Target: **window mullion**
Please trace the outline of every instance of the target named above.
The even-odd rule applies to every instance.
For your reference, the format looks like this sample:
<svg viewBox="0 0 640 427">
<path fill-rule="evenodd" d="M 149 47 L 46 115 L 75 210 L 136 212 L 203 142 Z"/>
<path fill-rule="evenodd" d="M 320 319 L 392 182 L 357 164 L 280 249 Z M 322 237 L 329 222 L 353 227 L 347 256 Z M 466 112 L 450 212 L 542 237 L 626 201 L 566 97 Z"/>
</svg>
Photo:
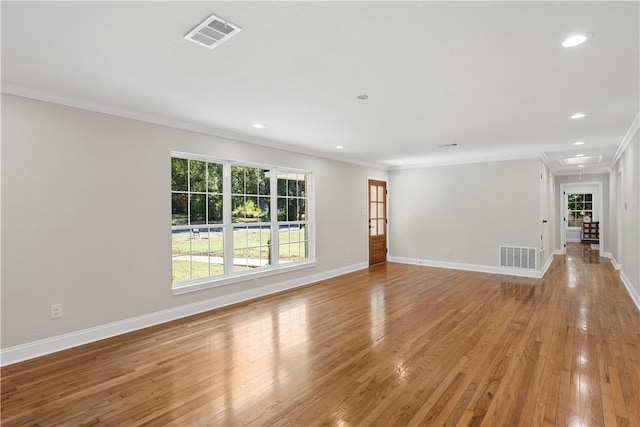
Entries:
<svg viewBox="0 0 640 427">
<path fill-rule="evenodd" d="M 277 213 L 278 207 L 277 180 L 278 172 L 276 168 L 272 168 L 270 172 L 271 176 L 270 181 L 270 192 L 271 196 L 270 203 L 271 241 L 271 265 L 275 266 L 279 266 L 279 235 L 278 212 Z"/>
<path fill-rule="evenodd" d="M 223 164 L 223 226 L 224 234 L 223 254 L 224 270 L 226 275 L 233 273 L 233 251 L 234 231 L 232 223 L 231 182 L 231 165 L 228 161 Z"/>
</svg>

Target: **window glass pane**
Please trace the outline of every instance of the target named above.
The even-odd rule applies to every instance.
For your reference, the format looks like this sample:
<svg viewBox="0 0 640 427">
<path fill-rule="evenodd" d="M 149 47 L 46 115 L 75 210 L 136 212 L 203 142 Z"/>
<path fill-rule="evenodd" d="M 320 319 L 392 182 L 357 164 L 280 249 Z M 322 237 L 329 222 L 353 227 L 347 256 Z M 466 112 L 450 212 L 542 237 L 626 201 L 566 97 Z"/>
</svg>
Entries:
<svg viewBox="0 0 640 427">
<path fill-rule="evenodd" d="M 376 202 L 372 202 L 371 204 L 370 202 L 370 218 L 376 218 L 377 212 L 377 206 L 376 208 L 377 203 Z"/>
<path fill-rule="evenodd" d="M 307 220 L 306 201 L 306 199 L 298 199 L 298 204 L 299 214 L 300 220 Z"/>
<path fill-rule="evenodd" d="M 239 166 L 231 166 L 231 180 L 232 194 L 244 194 L 244 186 L 245 182 L 244 175 L 244 169 Z"/>
<path fill-rule="evenodd" d="M 293 198 L 288 198 L 287 201 L 288 208 L 287 219 L 289 221 L 295 221 L 298 219 L 297 214 L 297 199 Z"/>
<path fill-rule="evenodd" d="M 172 225 L 179 225 L 188 223 L 188 195 L 185 193 L 173 193 L 172 196 Z"/>
<path fill-rule="evenodd" d="M 384 196 L 384 191 L 382 186 L 378 186 L 377 189 L 378 195 L 377 197 L 379 202 L 380 202 L 384 201 L 385 197 Z"/>
<path fill-rule="evenodd" d="M 258 222 L 262 220 L 264 214 L 259 207 L 258 201 L 258 197 L 254 196 L 247 196 L 246 198 L 244 212 L 245 210 L 245 222 Z"/>
<path fill-rule="evenodd" d="M 378 203 L 377 206 L 378 210 L 377 215 L 378 218 L 385 218 L 384 207 L 384 203 Z"/>
<path fill-rule="evenodd" d="M 569 210 L 576 210 L 576 203 L 574 202 L 569 202 L 568 206 Z"/>
<path fill-rule="evenodd" d="M 191 230 L 191 246 L 192 250 L 191 263 L 191 278 L 194 279 L 209 277 L 209 246 L 208 229 L 203 229 L 195 228 Z"/>
<path fill-rule="evenodd" d="M 212 228 L 209 232 L 209 248 L 210 270 L 212 276 L 224 274 L 224 247 L 223 228 Z"/>
<path fill-rule="evenodd" d="M 172 282 L 183 282 L 191 279 L 190 247 L 191 241 L 190 234 L 190 230 L 172 230 Z"/>
<path fill-rule="evenodd" d="M 286 221 L 287 217 L 287 203 L 286 198 L 278 198 L 277 205 L 278 203 L 278 209 L 277 220 L 280 221 Z"/>
<path fill-rule="evenodd" d="M 172 191 L 188 191 L 188 159 L 173 158 L 171 159 L 172 167 Z"/>
<path fill-rule="evenodd" d="M 261 221 L 266 222 L 271 220 L 270 215 L 270 204 L 271 202 L 270 197 L 259 197 L 258 200 L 258 208 L 260 209 L 261 215 Z"/>
<path fill-rule="evenodd" d="M 206 162 L 193 160 L 190 160 L 190 192 L 206 192 Z"/>
<path fill-rule="evenodd" d="M 301 197 L 306 197 L 306 176 L 299 173 L 298 178 L 298 195 Z"/>
<path fill-rule="evenodd" d="M 377 220 L 371 220 L 370 223 L 370 235 L 372 236 L 376 236 L 377 234 Z"/>
<path fill-rule="evenodd" d="M 261 169 L 251 168 L 245 167 L 245 188 L 246 194 L 257 195 L 258 193 L 259 183 L 263 178 L 264 176 Z"/>
<path fill-rule="evenodd" d="M 208 203 L 208 223 L 212 224 L 215 223 L 222 223 L 223 219 L 223 212 L 222 208 L 223 202 L 223 198 L 221 194 L 217 195 L 213 195 L 209 194 L 211 195 L 207 195 Z"/>
<path fill-rule="evenodd" d="M 289 179 L 287 180 L 288 190 L 288 195 L 291 196 L 296 196 L 297 194 L 297 181 L 294 179 Z"/>
<path fill-rule="evenodd" d="M 277 187 L 278 196 L 286 196 L 287 190 L 286 175 L 282 174 L 280 174 L 279 176 L 278 174 Z"/>
<path fill-rule="evenodd" d="M 279 227 L 279 241 L 281 244 L 290 242 L 289 234 L 290 236 L 290 225 L 282 225 L 280 226 Z"/>
<path fill-rule="evenodd" d="M 279 246 L 279 263 L 286 263 L 291 262 L 290 252 L 290 245 L 281 243 Z"/>
<path fill-rule="evenodd" d="M 262 170 L 262 177 L 259 183 L 259 194 L 262 195 L 270 195 L 270 171 L 268 170 Z"/>
<path fill-rule="evenodd" d="M 208 191 L 214 193 L 223 193 L 223 165 L 215 163 L 207 163 L 208 181 Z"/>
<path fill-rule="evenodd" d="M 592 203 L 588 202 L 586 203 L 584 203 L 584 209 L 586 210 L 590 210 L 588 211 L 592 210 Z"/>
<path fill-rule="evenodd" d="M 241 249 L 234 249 L 233 254 L 234 254 L 233 269 L 234 272 L 249 270 L 248 263 L 247 249 L 239 248 Z"/>
<path fill-rule="evenodd" d="M 234 266 L 240 266 L 244 269 L 263 267 L 269 265 L 271 239 L 269 226 L 258 227 L 252 226 L 234 227 Z M 234 272 L 239 270 L 234 267 Z"/>
<path fill-rule="evenodd" d="M 384 235 L 385 233 L 385 228 L 384 219 L 379 219 L 378 222 L 378 231 L 377 229 L 378 235 Z"/>
<path fill-rule="evenodd" d="M 299 226 L 295 225 L 292 225 L 289 230 L 289 241 L 292 242 L 296 242 L 300 241 L 300 230 Z"/>
<path fill-rule="evenodd" d="M 190 224 L 204 224 L 206 219 L 206 194 L 190 194 Z"/>
<path fill-rule="evenodd" d="M 370 186 L 370 201 L 372 202 L 376 202 L 377 200 L 377 191 L 375 186 Z"/>
<path fill-rule="evenodd" d="M 244 210 L 244 203 L 245 201 L 244 196 L 232 196 L 232 222 L 244 222 L 245 215 Z"/>
<path fill-rule="evenodd" d="M 592 201 L 592 194 L 585 194 L 584 196 L 584 200 L 587 201 Z"/>
<path fill-rule="evenodd" d="M 582 202 L 584 199 L 584 195 L 582 194 L 575 194 L 574 197 L 576 202 Z"/>
</svg>

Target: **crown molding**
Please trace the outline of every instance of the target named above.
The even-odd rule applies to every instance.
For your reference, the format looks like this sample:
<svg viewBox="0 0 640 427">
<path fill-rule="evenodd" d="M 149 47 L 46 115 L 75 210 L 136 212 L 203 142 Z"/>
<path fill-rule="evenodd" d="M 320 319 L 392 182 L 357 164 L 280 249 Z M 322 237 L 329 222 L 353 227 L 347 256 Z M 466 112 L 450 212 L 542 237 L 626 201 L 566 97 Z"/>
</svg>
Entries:
<svg viewBox="0 0 640 427">
<path fill-rule="evenodd" d="M 620 158 L 639 129 L 640 121 L 640 112 L 635 118 L 620 144 L 610 163 L 610 171 L 613 168 Z"/>
<path fill-rule="evenodd" d="M 118 106 L 94 103 L 88 103 L 83 100 L 69 96 L 22 85 L 12 82 L 2 81 L 0 92 L 8 94 L 66 106 L 125 118 L 209 135 L 268 147 L 281 150 L 342 162 L 385 171 L 389 170 L 388 165 L 371 163 L 325 153 L 320 151 L 292 145 L 264 138 L 259 138 L 226 130 L 175 119 L 164 116 L 154 115 L 127 109 Z"/>
</svg>

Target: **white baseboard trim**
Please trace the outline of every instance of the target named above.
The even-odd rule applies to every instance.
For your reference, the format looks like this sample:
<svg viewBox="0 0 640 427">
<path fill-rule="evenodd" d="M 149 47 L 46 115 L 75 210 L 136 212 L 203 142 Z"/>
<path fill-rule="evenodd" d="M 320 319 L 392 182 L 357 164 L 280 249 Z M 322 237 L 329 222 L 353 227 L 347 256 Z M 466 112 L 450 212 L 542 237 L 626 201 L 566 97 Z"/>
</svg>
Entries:
<svg viewBox="0 0 640 427">
<path fill-rule="evenodd" d="M 363 262 L 332 270 L 257 288 L 250 289 L 202 301 L 160 311 L 90 328 L 32 342 L 0 350 L 0 366 L 5 366 L 104 339 L 200 313 L 264 296 L 307 285 L 323 280 L 368 268 L 368 263 Z"/>
<path fill-rule="evenodd" d="M 627 289 L 628 292 L 635 304 L 639 311 L 640 309 L 640 294 L 633 286 L 630 280 L 623 271 L 620 271 L 620 276 L 621 280 Z"/>
<path fill-rule="evenodd" d="M 552 255 L 564 255 L 564 251 L 560 250 L 561 249 L 557 249 L 553 251 Z"/>
<path fill-rule="evenodd" d="M 543 278 L 546 273 L 554 260 L 555 252 L 551 254 L 551 255 L 547 260 L 542 268 L 540 272 L 539 278 Z"/>
<path fill-rule="evenodd" d="M 522 269 L 480 265 L 459 263 L 445 261 L 417 259 L 401 257 L 389 256 L 387 261 L 392 262 L 442 268 L 461 270 L 487 273 L 507 275 L 536 278 L 541 278 L 544 273 L 537 270 L 530 270 Z"/>
<path fill-rule="evenodd" d="M 604 252 L 606 253 L 603 253 L 603 256 L 610 259 L 610 261 L 615 270 L 619 270 L 618 271 L 622 269 L 622 265 L 615 260 L 612 253 L 608 252 Z"/>
</svg>

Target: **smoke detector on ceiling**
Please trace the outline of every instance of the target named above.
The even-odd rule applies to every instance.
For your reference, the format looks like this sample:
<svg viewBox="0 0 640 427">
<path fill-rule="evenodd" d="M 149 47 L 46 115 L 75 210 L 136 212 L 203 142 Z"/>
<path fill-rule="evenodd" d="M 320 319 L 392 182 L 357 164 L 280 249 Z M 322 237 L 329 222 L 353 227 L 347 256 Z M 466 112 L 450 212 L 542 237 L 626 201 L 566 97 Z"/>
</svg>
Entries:
<svg viewBox="0 0 640 427">
<path fill-rule="evenodd" d="M 240 32 L 242 28 L 227 21 L 215 15 L 211 15 L 188 33 L 185 37 L 186 39 L 211 49 L 215 48 L 235 35 Z"/>
</svg>

